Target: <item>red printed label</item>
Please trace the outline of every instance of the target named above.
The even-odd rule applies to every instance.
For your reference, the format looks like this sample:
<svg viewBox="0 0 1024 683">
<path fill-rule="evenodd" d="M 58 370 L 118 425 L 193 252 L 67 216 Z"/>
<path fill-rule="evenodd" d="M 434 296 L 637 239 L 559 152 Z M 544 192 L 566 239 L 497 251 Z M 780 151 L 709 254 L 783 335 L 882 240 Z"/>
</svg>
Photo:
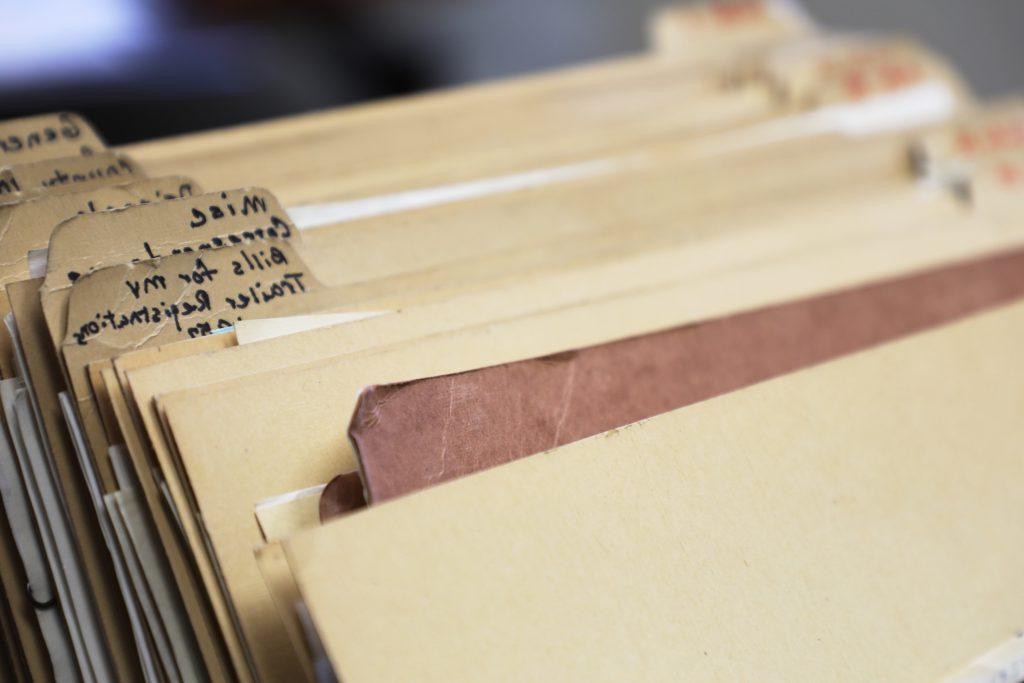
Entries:
<svg viewBox="0 0 1024 683">
<path fill-rule="evenodd" d="M 970 156 L 977 156 L 1024 148 L 1024 111 L 1020 116 L 1007 120 L 999 120 L 975 127 L 966 127 L 959 130 L 955 137 L 955 149 L 957 153 Z"/>
<path fill-rule="evenodd" d="M 729 26 L 759 21 L 765 19 L 767 12 L 765 3 L 755 0 L 736 0 L 712 3 L 709 7 L 709 14 L 715 22 L 721 25 Z"/>
<path fill-rule="evenodd" d="M 997 182 L 1005 188 L 1019 188 L 1024 182 L 1024 162 L 1018 159 L 1005 159 L 996 163 L 994 170 Z"/>
<path fill-rule="evenodd" d="M 826 56 L 819 62 L 818 71 L 823 82 L 837 87 L 845 98 L 856 101 L 873 95 L 901 90 L 924 80 L 926 75 L 923 65 L 917 60 L 902 51 L 884 50 L 868 50 L 840 56 Z"/>
</svg>

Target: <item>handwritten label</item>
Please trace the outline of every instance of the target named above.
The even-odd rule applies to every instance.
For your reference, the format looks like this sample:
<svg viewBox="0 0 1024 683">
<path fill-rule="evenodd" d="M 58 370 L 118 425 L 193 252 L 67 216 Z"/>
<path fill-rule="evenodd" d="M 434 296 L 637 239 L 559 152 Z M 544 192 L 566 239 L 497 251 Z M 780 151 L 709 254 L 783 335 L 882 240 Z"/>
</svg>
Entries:
<svg viewBox="0 0 1024 683">
<path fill-rule="evenodd" d="M 220 201 L 213 202 L 205 205 L 193 207 L 191 211 L 191 219 L 188 226 L 193 229 L 198 229 L 212 222 L 235 216 L 248 216 L 261 213 L 266 214 L 268 210 L 268 204 L 266 198 L 255 194 L 243 194 L 241 200 L 237 206 L 228 196 L 226 192 L 222 192 L 219 197 Z"/>
<path fill-rule="evenodd" d="M 76 169 L 72 167 L 57 167 L 46 177 L 41 179 L 40 186 L 48 188 L 83 183 L 94 180 L 114 178 L 133 175 L 136 171 L 132 162 L 125 158 L 117 158 L 110 161 L 90 164 L 84 168 Z"/>
<path fill-rule="evenodd" d="M 131 207 L 101 214 L 82 214 L 63 222 L 54 229 L 49 244 L 46 275 L 40 293 L 44 317 L 54 344 L 59 348 L 71 337 L 70 322 L 76 321 L 76 327 L 105 312 L 98 302 L 112 302 L 104 305 L 116 311 L 124 286 L 122 279 L 107 283 L 99 290 L 97 283 L 117 272 L 117 268 L 156 268 L 166 260 L 219 251 L 213 244 L 215 236 L 222 244 L 239 246 L 273 232 L 283 245 L 290 236 L 294 242 L 300 239 L 280 204 L 269 191 L 261 188 L 250 188 L 202 195 Z M 241 206 L 245 194 L 265 198 L 267 212 L 245 216 L 237 214 L 198 228 L 192 228 L 189 223 L 195 219 L 191 209 L 230 199 L 235 206 Z M 153 335 L 177 334 L 173 326 L 153 329 Z M 73 299 L 86 309 L 72 314 L 70 306 Z M 111 338 L 101 333 L 100 337 L 117 344 L 122 337 Z M 143 262 L 150 254 L 161 254 L 155 260 Z M 91 289 L 94 295 L 83 299 L 81 293 Z M 86 287 L 82 280 L 89 273 L 91 283 Z M 170 284 L 176 278 L 161 272 Z M 137 344 L 127 336 L 128 347 Z"/>
<path fill-rule="evenodd" d="M 722 0 L 697 5 L 680 7 L 676 10 L 680 19 L 696 26 L 712 24 L 718 27 L 734 28 L 740 25 L 763 21 L 768 17 L 768 10 L 766 2 L 759 0 Z"/>
<path fill-rule="evenodd" d="M 25 163 L 50 158 L 78 155 L 89 155 L 102 151 L 105 145 L 93 128 L 78 115 L 66 112 L 18 119 L 0 123 L 0 164 Z"/>
<path fill-rule="evenodd" d="M 5 195 L 20 194 L 22 191 L 21 185 L 12 171 L 6 170 L 0 175 L 0 195 Z"/>
<path fill-rule="evenodd" d="M 1024 160 L 1018 159 L 1005 159 L 995 163 L 993 170 L 996 181 L 1005 188 L 1015 188 L 1019 189 L 1024 183 Z"/>
<path fill-rule="evenodd" d="M 68 336 L 65 342 L 83 346 L 98 342 L 120 346 L 161 333 L 191 338 L 210 334 L 278 301 L 299 296 L 320 286 L 292 246 L 282 240 L 257 240 L 198 253 L 181 253 L 150 261 L 107 268 L 84 277 L 72 288 L 68 311 Z"/>
<path fill-rule="evenodd" d="M 50 264 L 47 277 L 51 288 L 73 283 L 88 272 L 119 263 L 132 263 L 185 253 L 196 253 L 263 239 L 297 239 L 298 234 L 284 210 L 269 191 L 256 188 L 196 195 L 174 200 L 131 207 L 99 215 L 83 214 L 64 222 L 54 230 L 50 243 Z"/>
<path fill-rule="evenodd" d="M 217 197 L 220 201 L 192 207 L 188 219 L 189 229 L 209 228 L 216 229 L 220 221 L 243 218 L 250 227 L 214 235 L 205 241 L 173 247 L 165 255 L 148 241 L 143 241 L 142 246 L 146 259 L 151 259 L 204 251 L 261 240 L 290 240 L 296 232 L 290 221 L 281 214 L 274 214 L 276 202 L 269 201 L 267 197 L 257 193 L 246 193 L 229 197 L 227 193 L 220 193 Z M 79 277 L 77 272 L 68 272 L 68 279 L 73 282 Z M 265 225 L 252 225 L 253 219 L 264 220 Z"/>
<path fill-rule="evenodd" d="M 73 187 L 87 188 L 139 179 L 145 176 L 132 160 L 122 155 L 109 153 L 78 157 L 67 157 L 13 166 L 0 171 L 0 201 L 7 199 L 21 199 Z"/>
<path fill-rule="evenodd" d="M 76 213 L 81 215 L 120 209 L 173 199 L 177 199 L 194 196 L 199 190 L 198 186 L 192 181 L 182 181 L 169 183 L 161 179 L 156 179 L 157 182 L 145 181 L 133 185 L 130 190 L 136 193 L 136 196 L 129 200 L 121 202 L 106 202 L 92 198 L 86 199 L 83 206 Z"/>
<path fill-rule="evenodd" d="M 1008 120 L 996 121 L 977 128 L 964 128 L 957 132 L 956 136 L 955 149 L 957 153 L 970 156 L 975 156 L 1019 149 L 1024 148 L 1024 111 L 1021 116 Z"/>
<path fill-rule="evenodd" d="M 267 197 L 258 193 L 243 193 L 237 198 L 237 202 L 224 191 L 217 197 L 222 201 L 192 206 L 187 226 L 192 229 L 209 228 L 216 229 L 218 222 L 233 219 L 257 217 L 264 214 L 266 225 L 259 225 L 236 231 L 212 236 L 205 241 L 173 247 L 169 250 L 169 255 L 221 248 L 225 246 L 242 244 L 249 241 L 268 239 L 290 239 L 296 233 L 290 222 L 280 215 L 273 215 L 274 207 Z M 164 256 L 148 241 L 144 241 L 142 245 L 148 259 Z M 69 273 L 69 279 L 73 279 L 75 273 Z"/>
<path fill-rule="evenodd" d="M 190 196 L 200 189 L 193 181 L 183 176 L 172 176 L 163 178 L 149 179 L 118 186 L 109 186 L 86 191 L 39 198 L 0 208 L 0 284 L 16 279 L 23 279 L 26 274 L 27 254 L 36 250 L 45 251 L 55 226 L 71 217 L 119 208 Z M 46 258 L 44 254 L 42 262 L 44 270 Z"/>
</svg>

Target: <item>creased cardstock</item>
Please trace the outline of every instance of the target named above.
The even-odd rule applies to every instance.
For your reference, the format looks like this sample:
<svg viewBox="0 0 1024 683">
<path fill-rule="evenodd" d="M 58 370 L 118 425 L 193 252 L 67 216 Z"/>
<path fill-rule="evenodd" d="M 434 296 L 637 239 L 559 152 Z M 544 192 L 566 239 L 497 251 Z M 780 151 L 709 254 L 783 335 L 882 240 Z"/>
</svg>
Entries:
<svg viewBox="0 0 1024 683">
<path fill-rule="evenodd" d="M 280 540 L 298 531 L 317 525 L 319 517 L 319 504 L 324 487 L 320 485 L 278 496 L 261 502 L 256 505 L 254 512 L 265 542 L 271 542 Z"/>
<path fill-rule="evenodd" d="M 44 195 L 91 189 L 107 185 L 116 185 L 145 178 L 145 174 L 137 163 L 126 155 L 112 152 L 106 152 L 96 155 L 64 157 L 20 164 L 0 168 L 0 206 Z"/>
<path fill-rule="evenodd" d="M 47 248 L 52 231 L 63 221 L 81 214 L 89 214 L 175 198 L 179 198 L 201 193 L 199 186 L 191 179 L 181 176 L 146 179 L 115 186 L 111 186 L 40 198 L 0 208 L 0 251 L 4 256 L 0 278 L 5 282 L 27 275 L 27 253 L 32 250 Z"/>
<path fill-rule="evenodd" d="M 109 348 L 132 349 L 152 339 L 159 343 L 163 334 L 169 339 L 204 336 L 215 330 L 231 326 L 247 314 L 259 315 L 260 307 L 281 299 L 296 297 L 321 286 L 293 247 L 286 240 L 266 240 L 194 253 L 184 253 L 157 259 L 108 267 L 82 276 L 71 287 L 68 301 L 67 335 L 63 341 L 64 348 L 104 346 Z"/>
<path fill-rule="evenodd" d="M 189 195 L 201 191 L 194 181 L 179 175 L 166 178 L 147 179 L 116 186 L 103 187 L 65 194 L 49 195 L 7 206 L 0 206 L 0 285 L 27 278 L 30 270 L 28 252 L 47 247 L 51 234 L 58 224 L 67 219 L 77 215 Z M 12 376 L 13 370 L 7 338 L 0 338 L 0 368 L 6 377 Z M 0 313 L 9 312 L 5 296 L 0 296 Z"/>
<path fill-rule="evenodd" d="M 83 274 L 106 267 L 170 255 L 204 251 L 264 238 L 298 239 L 294 229 L 283 210 L 271 194 L 259 189 L 197 195 L 131 206 L 100 213 L 81 214 L 58 224 L 50 239 L 47 262 L 47 274 L 39 295 L 54 354 L 52 359 L 71 380 L 60 350 L 67 332 L 67 308 L 73 285 Z M 114 490 L 112 469 L 106 464 L 104 447 L 92 454 L 106 490 Z M 101 433 L 95 413 L 91 412 L 86 418 L 90 435 L 96 436 Z M 110 307 L 123 296 L 112 294 L 104 297 Z M 39 385 L 37 391 L 52 392 L 57 389 Z M 140 288 L 147 284 L 144 278 L 138 281 Z"/>
</svg>

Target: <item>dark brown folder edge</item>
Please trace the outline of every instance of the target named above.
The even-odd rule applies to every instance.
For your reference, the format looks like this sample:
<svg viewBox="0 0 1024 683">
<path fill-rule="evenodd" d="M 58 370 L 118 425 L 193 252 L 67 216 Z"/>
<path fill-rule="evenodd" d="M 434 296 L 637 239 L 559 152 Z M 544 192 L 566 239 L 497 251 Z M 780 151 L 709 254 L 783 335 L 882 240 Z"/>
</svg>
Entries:
<svg viewBox="0 0 1024 683">
<path fill-rule="evenodd" d="M 373 504 L 543 451 L 966 316 L 1024 296 L 1024 249 L 781 305 L 545 357 L 405 383 L 369 387 L 361 393 L 348 433 L 358 456 L 367 496 Z M 323 519 L 352 508 L 352 480 L 336 480 L 327 487 L 320 502 Z"/>
</svg>

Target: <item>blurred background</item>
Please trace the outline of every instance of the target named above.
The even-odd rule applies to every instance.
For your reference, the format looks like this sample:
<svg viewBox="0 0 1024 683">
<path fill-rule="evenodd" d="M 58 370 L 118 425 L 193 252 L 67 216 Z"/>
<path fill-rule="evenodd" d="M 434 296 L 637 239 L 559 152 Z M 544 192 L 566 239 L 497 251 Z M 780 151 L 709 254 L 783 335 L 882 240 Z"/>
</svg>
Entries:
<svg viewBox="0 0 1024 683">
<path fill-rule="evenodd" d="M 93 121 L 112 145 L 511 75 L 639 51 L 646 45 L 646 19 L 665 0 L 35 0 L 28 2 L 5 0 L 0 85 L 0 117 L 7 118 L 58 109 L 77 110 Z M 802 0 L 810 15 L 828 28 L 911 33 L 952 60 L 981 97 L 1024 91 L 1024 0 Z"/>
</svg>

